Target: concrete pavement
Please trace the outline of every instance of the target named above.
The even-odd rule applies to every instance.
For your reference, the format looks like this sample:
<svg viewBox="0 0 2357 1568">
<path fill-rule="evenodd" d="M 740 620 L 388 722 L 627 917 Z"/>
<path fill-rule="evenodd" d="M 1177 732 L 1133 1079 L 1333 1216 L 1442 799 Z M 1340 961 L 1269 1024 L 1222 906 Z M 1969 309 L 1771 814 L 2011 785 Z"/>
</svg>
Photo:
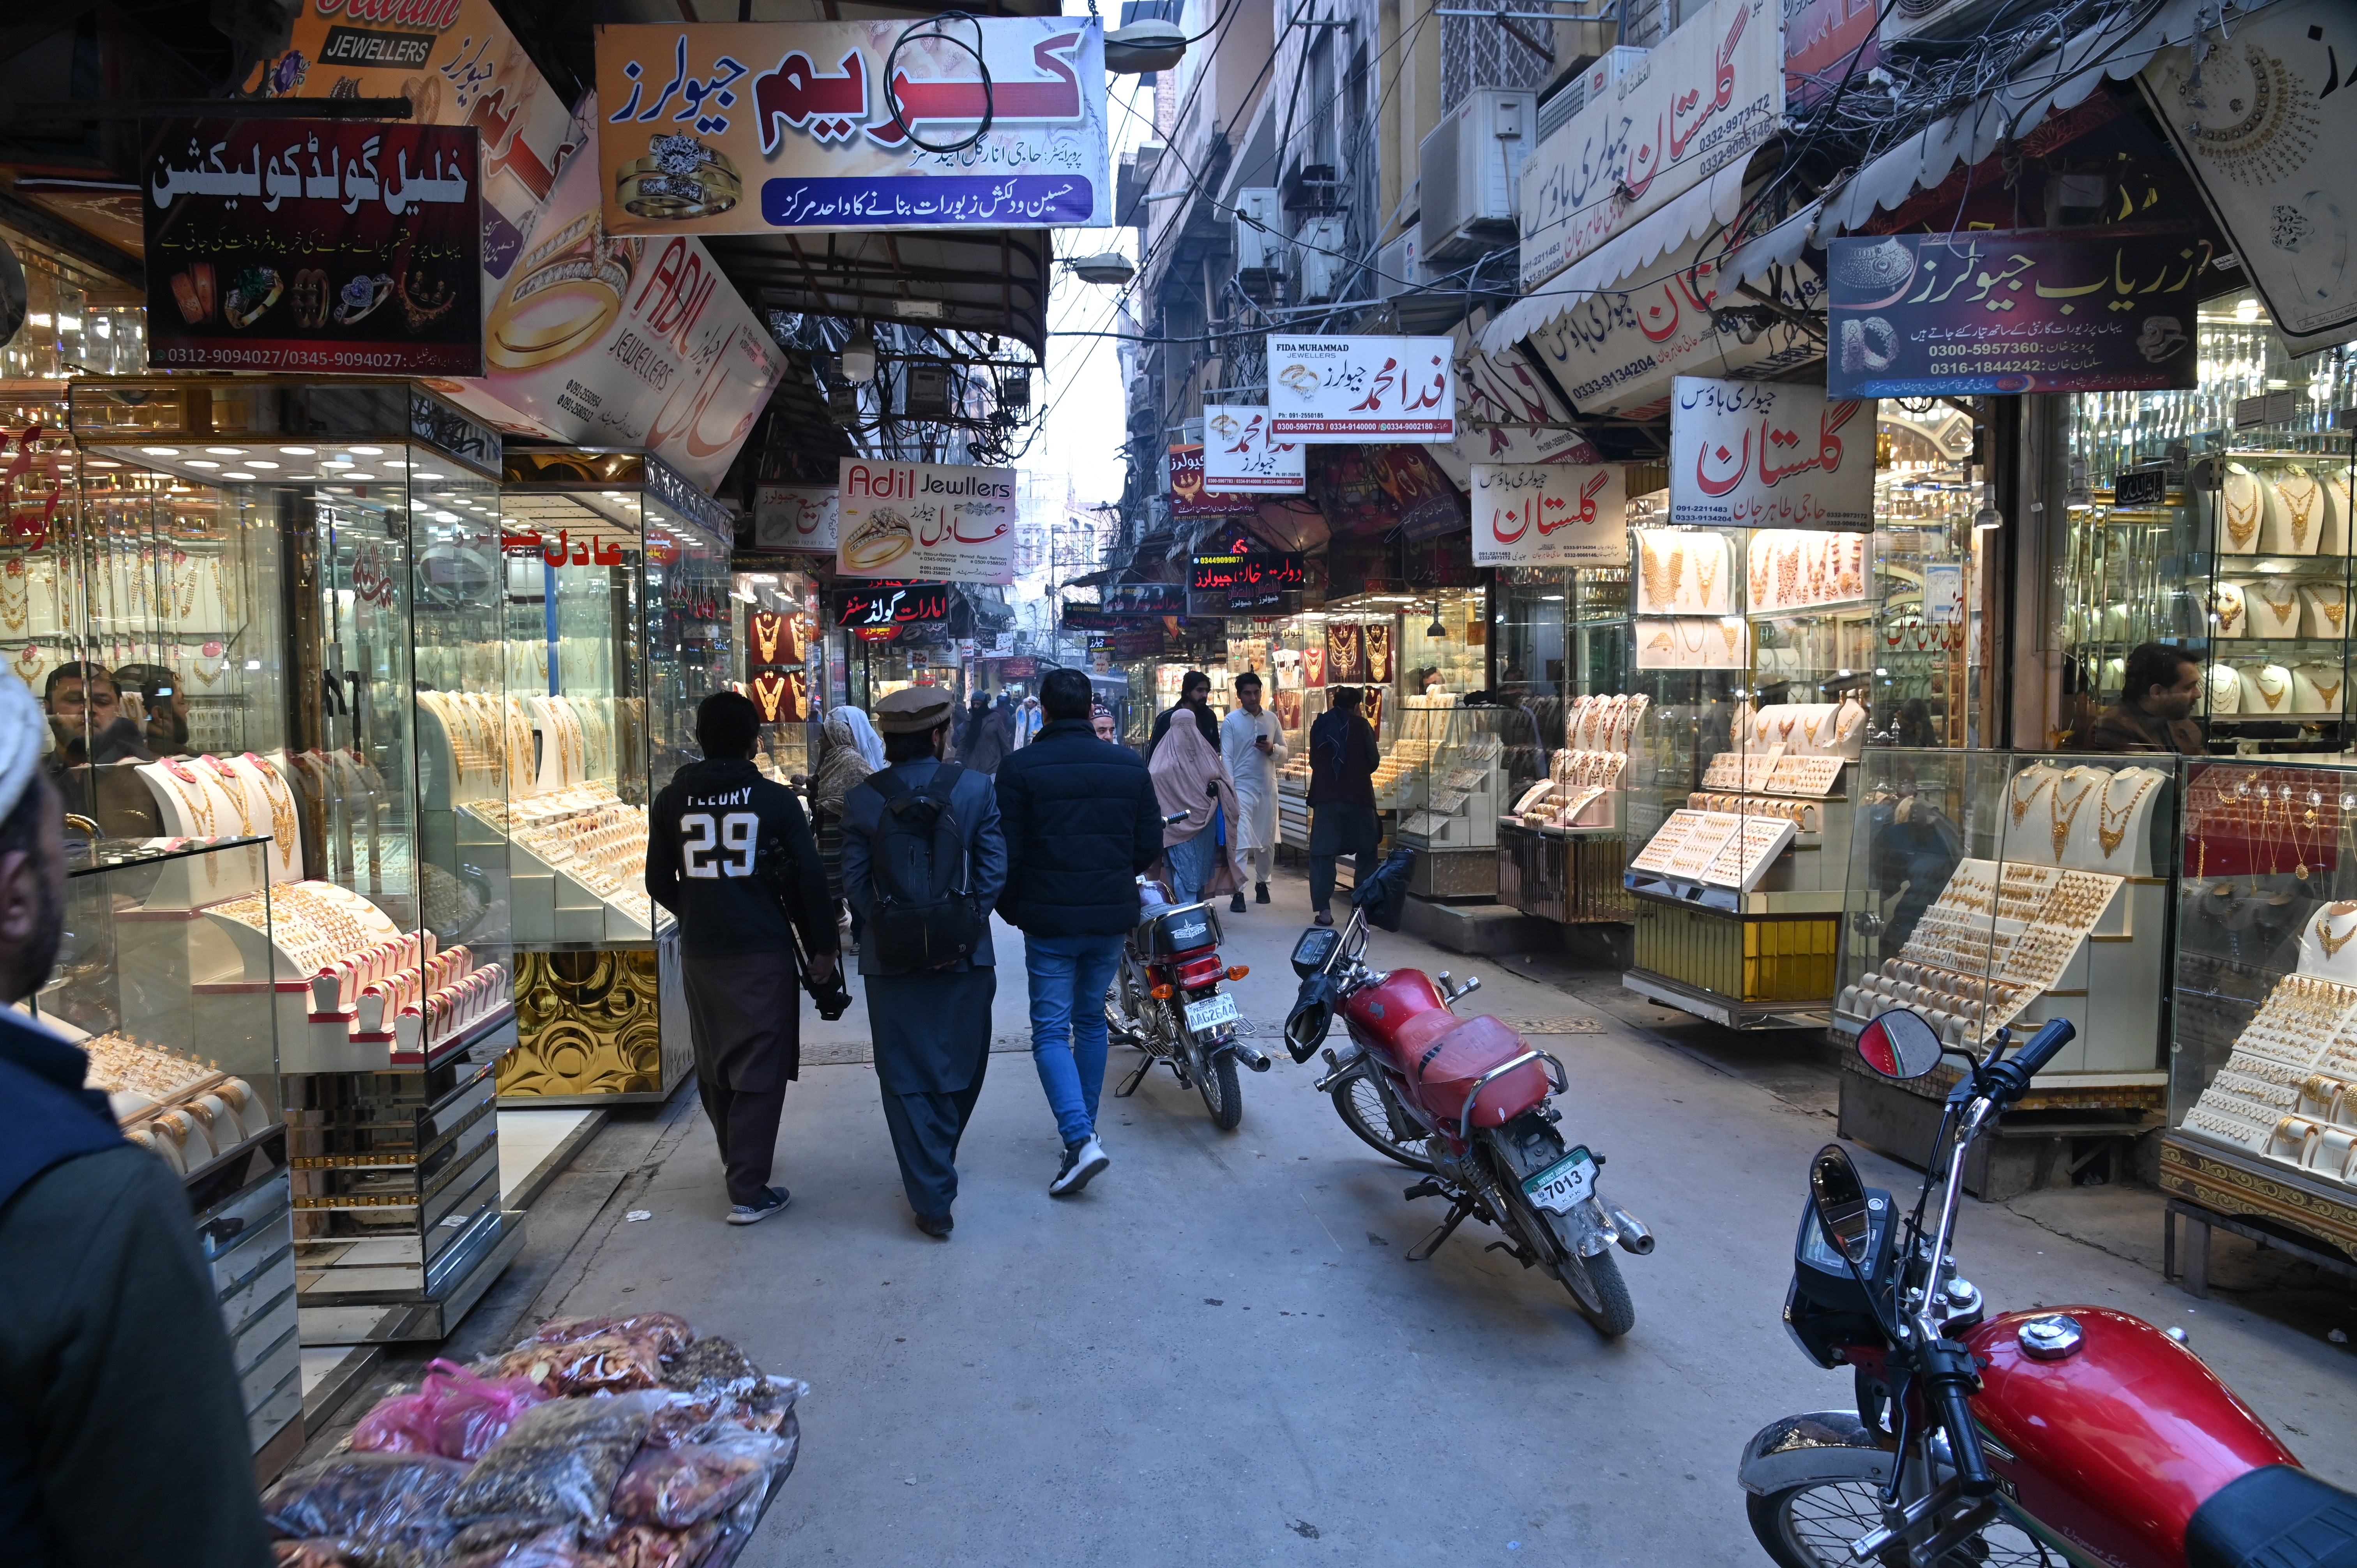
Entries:
<svg viewBox="0 0 2357 1568">
<path fill-rule="evenodd" d="M 794 1190 L 791 1211 L 753 1229 L 726 1229 L 716 1158 L 692 1094 L 640 1120 L 618 1118 L 533 1214 L 532 1251 L 465 1327 L 460 1350 L 500 1343 L 535 1315 L 666 1307 L 811 1383 L 802 1459 L 744 1561 L 750 1564 L 1198 1564 L 1226 1562 L 1761 1564 L 1731 1472 L 1744 1439 L 1775 1415 L 1849 1403 L 1848 1379 L 1813 1368 L 1778 1321 L 1809 1157 L 1834 1128 L 1803 1067 L 1734 1071 L 1634 1009 L 1587 1005 L 1505 967 L 1378 935 L 1373 960 L 1484 976 L 1467 1009 L 1518 1018 L 1593 1013 L 1605 1032 L 1543 1039 L 1573 1073 L 1563 1130 L 1609 1156 L 1604 1190 L 1653 1227 L 1660 1251 L 1621 1262 L 1639 1315 L 1625 1341 L 1602 1341 L 1554 1283 L 1483 1248 L 1495 1235 L 1469 1222 L 1431 1262 L 1403 1261 L 1443 1206 L 1401 1199 L 1409 1174 L 1359 1144 L 1289 1060 L 1243 1081 L 1244 1124 L 1222 1135 L 1162 1069 L 1100 1116 L 1113 1166 L 1077 1200 L 1047 1197 L 1060 1145 L 1028 1058 L 997 1054 L 963 1151 L 955 1239 L 937 1244 L 910 1225 L 867 1065 L 809 1065 L 789 1101 L 777 1177 Z M 2190 1327 L 2194 1348 L 2321 1474 L 2357 1485 L 2348 1351 L 2221 1299 L 2197 1303 L 2136 1260 L 2075 1240 L 2029 1214 L 1968 1204 L 1958 1254 L 1996 1308 L 2089 1302 Z M 1228 919 L 1227 956 L 1254 971 L 1236 987 L 1245 1015 L 1275 1029 L 1294 990 L 1285 956 L 1306 918 L 1305 884 L 1281 878 L 1275 905 Z M 1001 929 L 996 1031 L 1010 1047 L 1025 1034 L 1019 937 Z M 834 1026 L 811 1021 L 812 1058 L 856 1056 L 866 1027 L 857 1009 Z M 1912 1172 L 1854 1148 L 1870 1181 L 1911 1191 Z M 1135 1058 L 1116 1048 L 1109 1087 Z"/>
</svg>

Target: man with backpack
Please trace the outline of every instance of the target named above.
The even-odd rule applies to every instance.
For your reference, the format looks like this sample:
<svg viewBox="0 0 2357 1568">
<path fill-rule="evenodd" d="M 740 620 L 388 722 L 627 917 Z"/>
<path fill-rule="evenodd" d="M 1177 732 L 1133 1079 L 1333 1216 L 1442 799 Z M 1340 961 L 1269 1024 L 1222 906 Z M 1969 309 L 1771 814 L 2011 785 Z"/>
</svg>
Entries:
<svg viewBox="0 0 2357 1568">
<path fill-rule="evenodd" d="M 945 690 L 914 685 L 887 696 L 871 712 L 884 740 L 887 765 L 845 795 L 841 867 L 845 896 L 864 922 L 860 955 L 883 1107 L 916 1225 L 929 1236 L 947 1240 L 957 1190 L 956 1151 L 985 1080 L 996 978 L 988 919 L 1006 880 L 1007 858 L 995 791 L 988 775 L 940 760 L 956 704 Z"/>
<path fill-rule="evenodd" d="M 814 980 L 823 984 L 834 975 L 838 949 L 835 910 L 816 843 L 793 791 L 763 777 L 753 760 L 761 725 L 758 708 L 741 693 L 722 691 L 705 699 L 696 714 L 696 734 L 705 759 L 683 766 L 657 797 L 650 811 L 645 881 L 648 895 L 680 919 L 682 968 L 699 1091 L 719 1147 L 731 1208 L 726 1223 L 748 1226 L 783 1210 L 791 1197 L 786 1188 L 769 1185 L 787 1083 L 798 1078 L 800 995 L 793 944 L 798 931 Z"/>
<path fill-rule="evenodd" d="M 1047 721 L 1032 742 L 1008 757 L 996 782 L 1010 868 L 998 907 L 1008 922 L 1024 931 L 1034 1061 L 1064 1146 L 1062 1164 L 1048 1190 L 1059 1197 L 1077 1193 L 1109 1163 L 1096 1133 L 1095 1118 L 1108 1055 L 1105 994 L 1119 964 L 1126 934 L 1139 920 L 1137 877 L 1162 854 L 1163 826 L 1153 778 L 1136 754 L 1092 734 L 1092 683 L 1081 671 L 1061 668 L 1047 674 L 1039 694 Z"/>
</svg>

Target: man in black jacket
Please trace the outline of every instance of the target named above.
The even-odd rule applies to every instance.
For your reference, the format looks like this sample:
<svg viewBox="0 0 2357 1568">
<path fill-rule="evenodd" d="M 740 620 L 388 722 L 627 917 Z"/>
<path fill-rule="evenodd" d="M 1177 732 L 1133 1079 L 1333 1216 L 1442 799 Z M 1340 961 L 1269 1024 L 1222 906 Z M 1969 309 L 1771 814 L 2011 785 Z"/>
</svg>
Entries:
<svg viewBox="0 0 2357 1568">
<path fill-rule="evenodd" d="M 1172 707 L 1157 714 L 1150 735 L 1146 755 L 1150 758 L 1176 717 L 1190 714 L 1200 731 L 1216 752 L 1221 746 L 1220 720 L 1211 713 L 1209 703 L 1211 684 L 1210 675 L 1199 671 L 1188 671 L 1182 677 L 1180 700 Z"/>
<path fill-rule="evenodd" d="M 998 913 L 1024 932 L 1035 1064 L 1064 1144 L 1062 1163 L 1049 1189 L 1055 1196 L 1075 1194 L 1108 1164 L 1093 1122 L 1107 1061 L 1104 997 L 1140 908 L 1135 878 L 1161 854 L 1161 819 L 1152 779 L 1135 753 L 1097 738 L 1092 728 L 1092 689 L 1085 673 L 1058 669 L 1045 677 L 1039 694 L 1048 721 L 1030 744 L 1008 756 L 996 777 L 999 811 L 1010 864 Z"/>
<path fill-rule="evenodd" d="M 1310 895 L 1318 926 L 1331 926 L 1330 900 L 1335 886 L 1337 860 L 1343 854 L 1354 854 L 1354 881 L 1362 887 L 1376 869 L 1381 828 L 1371 779 L 1381 761 L 1377 737 L 1361 713 L 1361 692 L 1356 687 L 1335 687 L 1329 693 L 1329 709 L 1312 725 L 1308 743 L 1312 768 L 1307 800 L 1312 811 L 1309 852 Z"/>
<path fill-rule="evenodd" d="M 695 725 L 705 759 L 681 768 L 650 811 L 645 882 L 649 896 L 678 917 L 683 980 L 699 1090 L 719 1146 L 731 1207 L 727 1223 L 747 1226 L 783 1210 L 791 1196 L 769 1183 L 787 1083 L 798 1078 L 800 994 L 791 942 L 798 930 L 813 978 L 823 983 L 833 975 L 839 950 L 834 912 L 816 843 L 794 792 L 762 777 L 753 760 L 761 720 L 752 702 L 740 693 L 722 691 L 703 701 Z"/>
</svg>

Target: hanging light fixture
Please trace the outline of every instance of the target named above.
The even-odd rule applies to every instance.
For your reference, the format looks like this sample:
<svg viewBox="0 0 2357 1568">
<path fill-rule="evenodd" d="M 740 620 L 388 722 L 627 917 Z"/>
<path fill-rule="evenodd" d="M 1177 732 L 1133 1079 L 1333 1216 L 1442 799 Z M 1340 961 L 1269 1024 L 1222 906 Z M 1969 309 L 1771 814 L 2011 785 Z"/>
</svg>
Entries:
<svg viewBox="0 0 2357 1568">
<path fill-rule="evenodd" d="M 1432 618 L 1425 632 L 1426 637 L 1437 639 L 1445 639 L 1448 635 L 1448 628 L 1442 621 L 1439 613 L 1439 600 L 1436 597 L 1433 602 Z"/>
<path fill-rule="evenodd" d="M 877 344 L 864 322 L 838 352 L 838 362 L 844 378 L 853 382 L 865 383 L 875 380 L 877 361 Z"/>
</svg>

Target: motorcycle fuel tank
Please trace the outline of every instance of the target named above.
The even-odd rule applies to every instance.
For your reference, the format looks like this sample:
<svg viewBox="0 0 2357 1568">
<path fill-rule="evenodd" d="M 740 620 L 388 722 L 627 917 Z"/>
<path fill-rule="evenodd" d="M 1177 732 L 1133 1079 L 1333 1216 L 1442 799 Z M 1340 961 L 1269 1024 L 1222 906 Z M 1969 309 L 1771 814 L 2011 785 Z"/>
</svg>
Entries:
<svg viewBox="0 0 2357 1568">
<path fill-rule="evenodd" d="M 1381 983 L 1359 991 L 1346 1002 L 1343 1012 L 1355 1037 L 1397 1060 L 1402 1033 L 1418 1015 L 1447 1012 L 1446 1004 L 1431 980 L 1418 970 L 1402 970 L 1392 972 Z"/>
<path fill-rule="evenodd" d="M 2187 1521 L 2212 1493 L 2257 1466 L 2298 1463 L 2250 1409 L 2191 1352 L 2141 1319 L 2108 1309 L 2077 1306 L 2004 1315 L 1966 1333 L 1964 1341 L 1983 1368 L 1984 1391 L 1971 1400 L 1974 1413 L 1991 1441 L 1988 1456 L 2024 1510 L 2086 1560 L 2127 1568 L 2174 1568 L 2182 1563 Z"/>
</svg>

